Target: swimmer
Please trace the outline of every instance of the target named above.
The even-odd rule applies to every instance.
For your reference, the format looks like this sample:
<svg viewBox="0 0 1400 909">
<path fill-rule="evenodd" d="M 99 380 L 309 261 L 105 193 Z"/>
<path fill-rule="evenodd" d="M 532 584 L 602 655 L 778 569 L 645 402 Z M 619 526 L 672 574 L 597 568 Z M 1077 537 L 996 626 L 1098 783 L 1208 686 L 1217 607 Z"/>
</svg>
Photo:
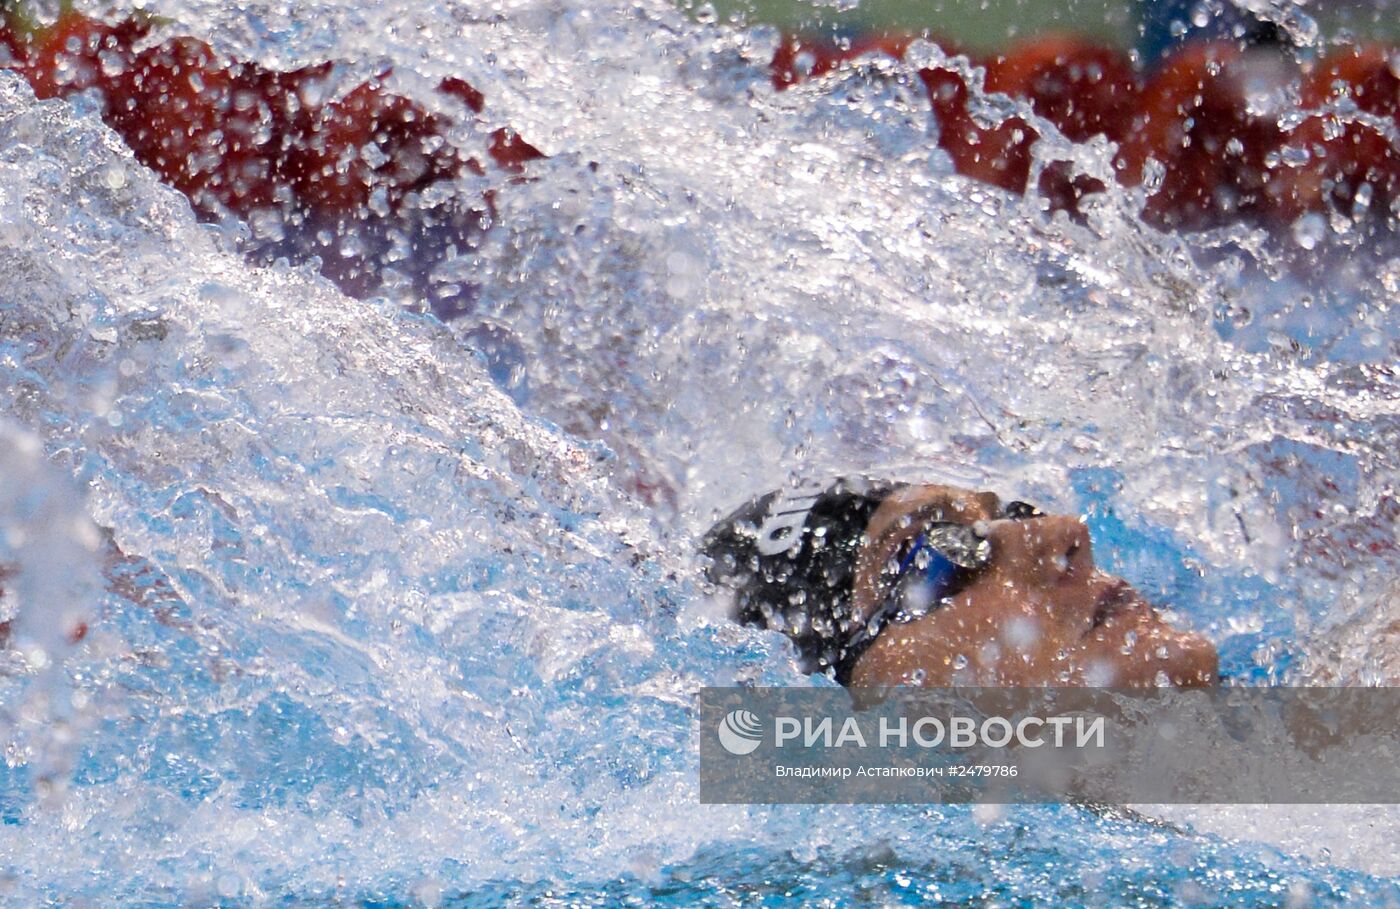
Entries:
<svg viewBox="0 0 1400 909">
<path fill-rule="evenodd" d="M 1087 526 L 1077 517 L 1045 514 L 1024 502 L 1003 503 L 995 494 L 937 485 L 907 485 L 846 478 L 824 488 L 813 483 L 765 495 L 746 504 L 712 528 L 702 543 L 709 580 L 735 593 L 735 619 L 786 633 L 796 645 L 802 671 L 827 673 L 846 686 L 1005 687 L 1074 686 L 1123 687 L 1205 687 L 1218 681 L 1218 655 L 1203 636 L 1174 628 L 1126 582 L 1095 568 Z"/>
</svg>

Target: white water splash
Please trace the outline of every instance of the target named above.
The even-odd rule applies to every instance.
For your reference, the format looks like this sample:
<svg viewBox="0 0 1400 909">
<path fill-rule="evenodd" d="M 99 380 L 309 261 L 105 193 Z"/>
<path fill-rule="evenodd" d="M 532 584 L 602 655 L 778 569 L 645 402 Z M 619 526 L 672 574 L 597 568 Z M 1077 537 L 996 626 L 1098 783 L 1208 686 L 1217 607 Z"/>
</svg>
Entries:
<svg viewBox="0 0 1400 909">
<path fill-rule="evenodd" d="M 1122 561 L 1224 645 L 1241 640 L 1240 664 L 1271 668 L 1282 636 L 1348 623 L 1394 573 L 1396 407 L 1394 289 L 1360 265 L 1337 269 L 1333 291 L 1266 277 L 1243 253 L 1255 237 L 1204 238 L 1219 262 L 1201 266 L 1185 242 L 1142 227 L 1129 196 L 1107 195 L 1086 226 L 1044 219 L 1036 205 L 957 178 L 932 148 L 929 117 L 912 73 L 892 65 L 774 95 L 763 68 L 773 36 L 696 27 L 662 4 L 317 4 L 314 17 L 288 5 L 161 4 L 158 13 L 240 55 L 290 66 L 330 57 L 391 62 L 404 90 L 461 74 L 487 93 L 489 113 L 552 155 L 499 197 L 503 223 L 470 273 L 484 288 L 475 318 L 512 338 L 522 379 L 507 398 L 453 332 L 383 301 L 351 302 L 304 268 L 255 268 L 144 171 L 82 104 L 36 103 L 16 78 L 0 73 L 0 182 L 4 411 L 88 483 L 86 510 L 112 537 L 106 594 L 89 645 L 68 664 L 94 722 L 60 807 L 39 804 L 28 763 L 15 761 L 0 844 L 6 894 L 21 904 L 70 895 L 176 903 L 468 892 L 494 881 L 656 879 L 709 848 L 752 847 L 807 863 L 836 849 L 893 849 L 913 868 L 977 851 L 964 829 L 1010 852 L 1009 893 L 1034 891 L 1039 851 L 1112 857 L 1150 848 L 1158 833 L 1106 831 L 1072 812 L 1020 809 L 979 829 L 965 810 L 722 808 L 696 805 L 689 695 L 702 683 L 800 684 L 780 639 L 720 623 L 694 583 L 690 538 L 716 512 L 794 472 L 865 470 L 991 485 L 1063 509 L 1097 508 L 1121 519 Z M 1104 149 L 1085 149 L 1084 168 L 1102 166 Z M 28 682 L 0 678 L 9 699 Z"/>
</svg>

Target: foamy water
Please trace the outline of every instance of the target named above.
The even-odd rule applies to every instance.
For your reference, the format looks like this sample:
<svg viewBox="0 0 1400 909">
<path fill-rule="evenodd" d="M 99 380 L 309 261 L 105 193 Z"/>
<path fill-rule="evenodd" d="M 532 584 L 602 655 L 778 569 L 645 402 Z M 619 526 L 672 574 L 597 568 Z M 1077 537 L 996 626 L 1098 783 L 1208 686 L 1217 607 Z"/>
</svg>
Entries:
<svg viewBox="0 0 1400 909">
<path fill-rule="evenodd" d="M 183 199 L 139 166 L 84 101 L 37 103 L 21 80 L 0 72 L 0 393 L 6 418 L 0 556 L 19 570 L 1 602 L 20 646 L 0 663 L 0 891 L 16 906 L 80 896 L 95 905 L 323 902 L 492 905 L 506 899 L 720 903 L 756 888 L 797 906 L 824 898 L 1234 905 L 1398 902 L 1390 807 L 1308 815 L 1315 843 L 1283 842 L 1267 820 L 1240 809 L 1196 809 L 1196 834 L 1064 808 L 751 808 L 698 805 L 690 697 L 701 684 L 819 684 L 794 673 L 781 638 L 724 624 L 698 580 L 692 541 L 718 512 L 790 476 L 854 471 L 985 485 L 1058 510 L 1089 513 L 1099 558 L 1219 643 L 1227 672 L 1254 682 L 1394 682 L 1398 259 L 1380 252 L 1288 270 L 1261 238 L 1234 231 L 1188 243 L 1142 226 L 1133 196 L 1108 194 L 1079 226 L 956 176 L 930 140 L 931 121 L 913 70 L 851 73 L 775 96 L 764 68 L 776 36 L 690 23 L 662 3 L 567 3 L 248 6 L 177 2 L 152 8 L 225 50 L 286 68 L 330 58 L 394 64 L 398 89 L 425 100 L 442 75 L 466 76 L 487 95 L 488 112 L 551 155 L 498 195 L 501 223 L 459 276 L 480 286 L 476 310 L 448 328 L 389 299 L 348 300 L 304 265 L 252 266 L 234 229 L 199 225 Z M 1106 173 L 1107 148 L 1074 150 L 1085 170 Z M 64 630 L 83 617 L 89 632 L 75 647 Z"/>
</svg>

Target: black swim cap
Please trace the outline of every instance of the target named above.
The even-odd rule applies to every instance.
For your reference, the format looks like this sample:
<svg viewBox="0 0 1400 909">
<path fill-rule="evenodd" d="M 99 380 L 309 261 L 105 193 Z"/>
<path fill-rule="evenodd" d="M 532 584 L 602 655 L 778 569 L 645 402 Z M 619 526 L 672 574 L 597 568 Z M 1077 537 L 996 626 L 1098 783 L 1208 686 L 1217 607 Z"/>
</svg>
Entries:
<svg viewBox="0 0 1400 909">
<path fill-rule="evenodd" d="M 812 483 L 774 492 L 750 501 L 713 527 L 702 541 L 702 553 L 711 559 L 705 573 L 711 582 L 735 591 L 735 620 L 783 632 L 795 642 L 803 672 L 835 671 L 838 682 L 846 680 L 853 657 L 846 644 L 854 637 L 851 599 L 857 561 L 871 517 L 885 498 L 899 486 L 849 477 L 824 488 Z"/>
</svg>

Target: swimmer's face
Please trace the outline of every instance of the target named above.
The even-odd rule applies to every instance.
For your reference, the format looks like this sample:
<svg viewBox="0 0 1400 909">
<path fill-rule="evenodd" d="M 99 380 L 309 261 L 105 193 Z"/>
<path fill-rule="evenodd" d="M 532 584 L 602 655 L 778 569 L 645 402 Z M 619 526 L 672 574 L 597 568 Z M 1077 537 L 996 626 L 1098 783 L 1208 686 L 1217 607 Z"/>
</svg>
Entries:
<svg viewBox="0 0 1400 909">
<path fill-rule="evenodd" d="M 966 517 L 981 517 L 977 527 L 991 544 L 991 562 L 944 605 L 911 622 L 887 626 L 858 662 L 851 682 L 856 685 L 922 684 L 928 686 L 974 685 L 999 686 L 1195 687 L 1215 684 L 1219 659 L 1213 645 L 1200 635 L 1174 628 L 1126 582 L 1095 567 L 1088 529 L 1077 517 L 1053 515 L 1015 520 L 996 518 L 1001 509 L 982 493 Z"/>
</svg>

